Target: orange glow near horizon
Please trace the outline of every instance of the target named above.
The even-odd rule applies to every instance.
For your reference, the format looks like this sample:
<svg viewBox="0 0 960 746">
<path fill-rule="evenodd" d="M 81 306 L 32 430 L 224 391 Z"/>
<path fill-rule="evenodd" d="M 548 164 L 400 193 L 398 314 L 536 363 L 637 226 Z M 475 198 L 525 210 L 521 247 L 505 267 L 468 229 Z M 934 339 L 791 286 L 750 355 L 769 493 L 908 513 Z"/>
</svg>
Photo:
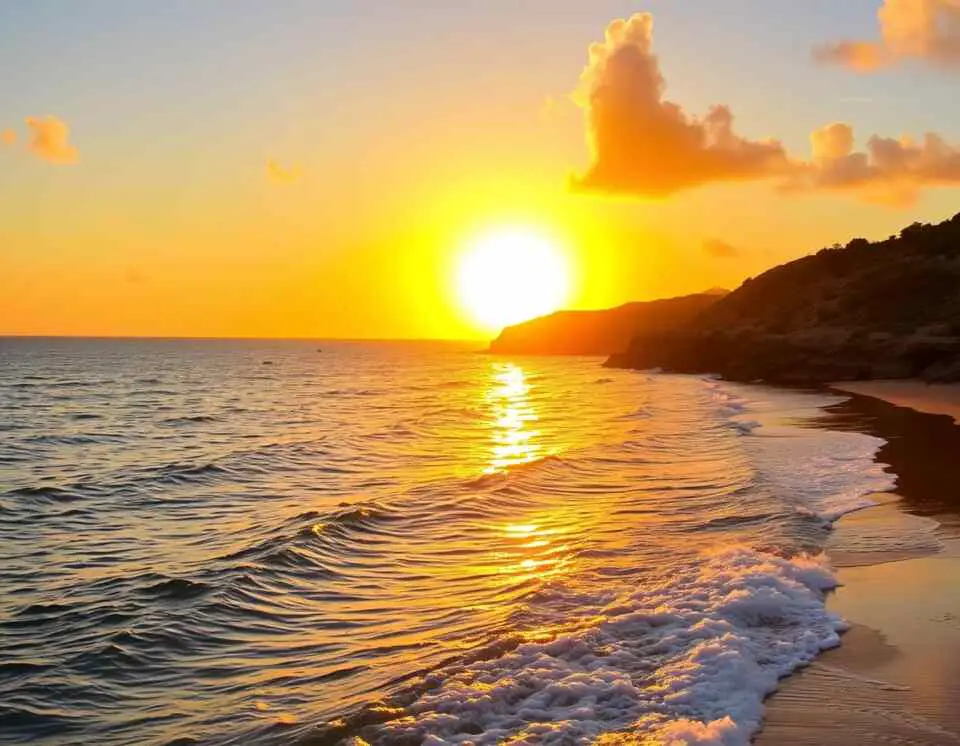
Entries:
<svg viewBox="0 0 960 746">
<path fill-rule="evenodd" d="M 473 321 L 485 330 L 496 332 L 503 327 L 556 311 L 569 301 L 572 280 L 566 256 L 551 240 L 533 230 L 524 228 L 508 228 L 487 232 L 469 242 L 460 258 L 456 273 L 456 290 L 458 302 Z"/>
<path fill-rule="evenodd" d="M 344 4 L 340 12 L 318 12 L 308 3 L 249 3 L 239 10 L 226 0 L 209 0 L 209 22 L 196 32 L 188 4 L 178 4 L 160 24 L 137 12 L 90 11 L 119 42 L 105 47 L 68 13 L 54 34 L 41 4 L 21 3 L 25 23 L 0 48 L 13 68 L 27 54 L 45 61 L 12 84 L 0 126 L 0 335 L 491 340 L 504 326 L 558 309 L 591 310 L 739 285 L 776 265 L 855 236 L 883 240 L 913 221 L 938 222 L 955 213 L 957 180 L 911 172 L 914 206 L 877 203 L 858 180 L 832 186 L 822 166 L 860 163 L 869 133 L 929 156 L 921 139 L 909 147 L 895 133 L 907 130 L 937 132 L 952 153 L 958 137 L 938 102 L 904 123 L 897 107 L 847 102 L 828 107 L 823 69 L 775 48 L 763 61 L 773 71 L 758 82 L 745 50 L 726 49 L 729 38 L 681 4 L 662 3 L 655 20 L 584 2 L 545 14 L 526 4 L 467 3 L 438 14 L 433 2 L 418 20 L 394 3 Z M 616 78 L 621 45 L 656 73 L 657 86 L 642 74 L 623 85 Z M 821 30 L 803 25 L 811 49 L 834 39 L 834 17 L 820 13 Z M 815 102 L 794 116 L 795 97 L 779 82 L 807 74 L 804 100 Z M 756 3 L 738 22 L 788 24 L 764 3 Z M 739 58 L 722 68 L 702 70 L 703 50 Z M 127 44 L 145 56 L 150 81 L 128 65 Z M 870 27 L 852 28 L 851 39 L 875 39 L 873 15 L 860 13 Z M 889 81 L 910 102 L 916 96 L 908 76 Z M 778 188 L 780 166 L 800 178 L 797 188 Z M 873 168 L 873 175 L 900 194 L 895 172 Z M 609 106 L 590 104 L 590 86 L 610 92 Z M 578 176 L 591 175 L 589 192 L 576 188 Z M 811 132 L 819 135 L 819 163 L 812 149 Z M 722 22 L 736 28 L 738 13 L 727 13 Z M 318 43 L 332 55 L 318 65 Z"/>
</svg>

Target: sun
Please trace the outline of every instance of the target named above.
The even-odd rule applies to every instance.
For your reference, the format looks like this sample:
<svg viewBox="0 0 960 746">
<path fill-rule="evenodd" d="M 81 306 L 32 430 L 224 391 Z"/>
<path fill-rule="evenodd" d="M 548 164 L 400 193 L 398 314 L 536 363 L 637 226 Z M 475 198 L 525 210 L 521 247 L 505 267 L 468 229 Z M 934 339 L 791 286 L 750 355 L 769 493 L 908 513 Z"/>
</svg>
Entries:
<svg viewBox="0 0 960 746">
<path fill-rule="evenodd" d="M 519 228 L 492 230 L 475 238 L 466 245 L 457 267 L 456 284 L 458 300 L 474 321 L 488 332 L 555 311 L 567 301 L 570 287 L 569 271 L 565 255 L 552 241 L 532 230 Z"/>
</svg>

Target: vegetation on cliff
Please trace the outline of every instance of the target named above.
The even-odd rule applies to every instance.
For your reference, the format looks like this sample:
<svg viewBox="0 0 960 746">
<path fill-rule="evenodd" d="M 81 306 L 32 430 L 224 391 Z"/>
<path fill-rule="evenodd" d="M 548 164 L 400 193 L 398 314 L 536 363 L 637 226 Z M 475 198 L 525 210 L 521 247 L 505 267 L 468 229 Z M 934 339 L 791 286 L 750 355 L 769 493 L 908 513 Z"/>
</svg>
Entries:
<svg viewBox="0 0 960 746">
<path fill-rule="evenodd" d="M 960 380 L 960 215 L 937 225 L 914 223 L 897 235 L 876 243 L 859 238 L 776 267 L 747 281 L 678 328 L 639 332 L 624 352 L 612 356 L 607 364 L 615 367 L 660 368 L 681 372 L 715 372 L 732 379 L 795 383 L 922 376 L 928 380 Z"/>
</svg>

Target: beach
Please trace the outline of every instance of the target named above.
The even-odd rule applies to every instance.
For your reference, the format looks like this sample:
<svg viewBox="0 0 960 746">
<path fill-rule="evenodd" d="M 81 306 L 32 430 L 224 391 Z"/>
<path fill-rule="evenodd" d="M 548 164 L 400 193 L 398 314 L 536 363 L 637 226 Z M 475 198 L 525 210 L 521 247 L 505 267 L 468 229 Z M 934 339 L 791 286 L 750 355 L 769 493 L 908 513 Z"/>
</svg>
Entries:
<svg viewBox="0 0 960 746">
<path fill-rule="evenodd" d="M 877 398 L 898 406 L 910 408 L 923 413 L 945 415 L 952 417 L 955 421 L 960 422 L 960 384 L 933 384 L 914 379 L 903 380 L 880 380 L 836 383 L 831 386 L 838 390 Z"/>
<path fill-rule="evenodd" d="M 898 476 L 894 492 L 875 496 L 878 506 L 846 515 L 838 521 L 828 549 L 841 585 L 828 599 L 828 607 L 851 624 L 839 647 L 823 654 L 813 664 L 782 682 L 779 691 L 768 700 L 764 729 L 754 741 L 758 744 L 845 744 L 878 743 L 943 744 L 960 742 L 960 715 L 955 706 L 960 699 L 960 599 L 956 590 L 960 585 L 960 500 L 954 476 L 955 454 L 960 451 L 960 427 L 941 415 L 960 414 L 960 388 L 912 381 L 877 381 L 837 385 L 833 388 L 854 394 L 848 402 L 831 408 L 821 424 L 865 431 L 888 440 L 876 457 Z M 863 551 L 839 551 L 830 547 L 860 545 Z M 890 536 L 903 536 L 902 545 L 891 548 Z M 880 536 L 885 540 L 882 552 L 871 549 Z"/>
</svg>

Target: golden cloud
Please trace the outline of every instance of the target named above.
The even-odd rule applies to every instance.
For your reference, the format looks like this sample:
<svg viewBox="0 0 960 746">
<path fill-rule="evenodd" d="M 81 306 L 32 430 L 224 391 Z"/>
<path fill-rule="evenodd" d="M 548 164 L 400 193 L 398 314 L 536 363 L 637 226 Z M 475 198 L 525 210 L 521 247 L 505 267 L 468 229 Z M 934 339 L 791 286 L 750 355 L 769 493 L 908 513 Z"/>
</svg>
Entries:
<svg viewBox="0 0 960 746">
<path fill-rule="evenodd" d="M 0 134 L 0 140 L 3 144 L 8 145 L 14 145 L 17 139 L 17 135 L 15 131 L 11 129 L 4 129 Z"/>
<path fill-rule="evenodd" d="M 78 159 L 78 151 L 69 141 L 69 129 L 65 123 L 53 116 L 48 116 L 44 118 L 28 117 L 26 123 L 30 131 L 29 149 L 37 156 L 49 162 L 57 164 L 68 164 L 75 163 Z"/>
<path fill-rule="evenodd" d="M 856 151 L 854 129 L 846 123 L 833 123 L 814 132 L 811 136 L 812 161 L 800 165 L 786 186 L 787 190 L 829 190 L 850 192 L 867 201 L 901 206 L 911 204 L 923 187 L 960 186 L 960 147 L 951 145 L 937 133 L 928 133 L 918 141 L 910 137 L 888 138 L 874 135 L 867 142 L 865 150 Z"/>
<path fill-rule="evenodd" d="M 702 119 L 688 115 L 680 105 L 664 100 L 665 81 L 653 50 L 653 17 L 645 12 L 609 24 L 603 42 L 593 44 L 573 100 L 584 110 L 593 159 L 584 175 L 571 177 L 573 189 L 645 197 L 662 197 L 708 183 L 772 179 L 783 193 L 830 191 L 846 193 L 869 202 L 899 205 L 911 204 L 925 187 L 960 186 L 960 146 L 952 145 L 937 133 L 928 133 L 921 139 L 872 136 L 863 150 L 857 150 L 853 127 L 839 121 L 812 132 L 810 160 L 792 159 L 778 140 L 751 141 L 733 132 L 733 116 L 727 106 L 714 106 Z M 960 0 L 887 0 L 881 13 L 886 38 L 906 38 L 908 26 L 918 38 L 929 38 L 943 7 L 960 8 Z M 904 40 L 896 49 L 938 50 L 939 59 L 949 60 L 948 32 L 941 28 L 938 44 L 930 41 L 910 47 Z M 702 250 L 715 257 L 735 256 L 738 249 L 720 241 L 705 241 Z M 870 54 L 881 54 L 881 49 L 865 46 L 852 53 L 863 70 L 876 64 Z"/>
<path fill-rule="evenodd" d="M 713 106 L 703 118 L 690 116 L 677 104 L 664 100 L 665 82 L 653 49 L 653 16 L 641 12 L 626 20 L 614 20 L 606 29 L 605 40 L 589 47 L 589 60 L 572 99 L 585 111 L 593 162 L 583 175 L 571 177 L 571 185 L 577 190 L 659 197 L 708 183 L 763 179 L 783 172 L 790 167 L 783 145 L 776 141 L 751 141 L 734 133 L 733 115 L 727 106 Z"/>
<path fill-rule="evenodd" d="M 938 67 L 960 70 L 960 0 L 885 0 L 877 14 L 880 33 L 880 40 L 845 40 L 824 45 L 813 50 L 815 58 L 822 62 L 842 65 L 860 72 L 869 72 L 910 59 L 921 60 Z"/>
</svg>

